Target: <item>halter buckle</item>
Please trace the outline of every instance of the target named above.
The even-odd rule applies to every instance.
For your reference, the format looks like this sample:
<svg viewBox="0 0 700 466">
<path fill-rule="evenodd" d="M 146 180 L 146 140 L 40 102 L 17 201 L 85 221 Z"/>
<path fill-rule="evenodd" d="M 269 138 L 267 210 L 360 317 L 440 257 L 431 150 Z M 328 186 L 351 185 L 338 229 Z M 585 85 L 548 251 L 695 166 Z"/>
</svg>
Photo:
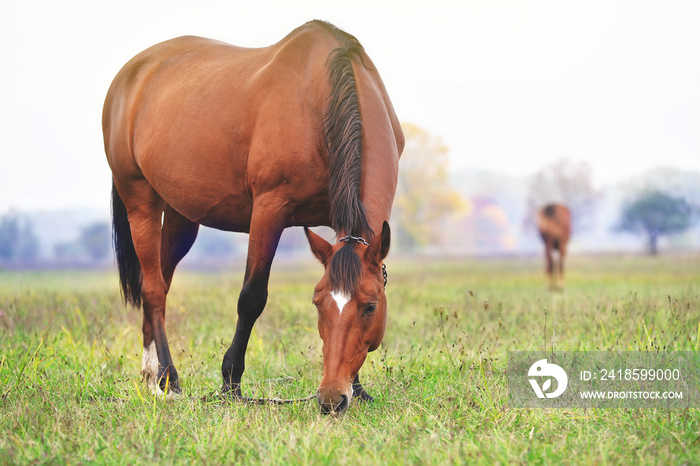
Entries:
<svg viewBox="0 0 700 466">
<path fill-rule="evenodd" d="M 358 242 L 365 245 L 365 246 L 369 246 L 369 243 L 362 237 L 358 237 L 349 235 L 339 239 L 338 242 Z"/>
</svg>

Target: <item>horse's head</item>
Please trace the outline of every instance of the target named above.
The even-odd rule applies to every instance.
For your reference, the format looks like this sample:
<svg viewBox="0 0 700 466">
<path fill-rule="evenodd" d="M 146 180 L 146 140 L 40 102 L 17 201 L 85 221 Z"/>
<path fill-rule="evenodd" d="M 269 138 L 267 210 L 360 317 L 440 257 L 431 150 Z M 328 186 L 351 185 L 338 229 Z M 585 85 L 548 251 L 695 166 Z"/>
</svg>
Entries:
<svg viewBox="0 0 700 466">
<path fill-rule="evenodd" d="M 312 251 L 325 267 L 325 272 L 314 291 L 313 302 L 318 312 L 318 327 L 320 336 L 323 341 L 323 377 L 318 390 L 318 402 L 323 412 L 342 412 L 349 406 L 353 393 L 352 382 L 360 369 L 368 353 L 379 347 L 384 335 L 387 319 L 387 303 L 384 289 L 385 283 L 382 262 L 388 253 L 390 244 L 390 228 L 384 221 L 382 233 L 368 243 L 362 238 L 345 237 L 334 246 L 309 230 L 305 229 Z"/>
</svg>

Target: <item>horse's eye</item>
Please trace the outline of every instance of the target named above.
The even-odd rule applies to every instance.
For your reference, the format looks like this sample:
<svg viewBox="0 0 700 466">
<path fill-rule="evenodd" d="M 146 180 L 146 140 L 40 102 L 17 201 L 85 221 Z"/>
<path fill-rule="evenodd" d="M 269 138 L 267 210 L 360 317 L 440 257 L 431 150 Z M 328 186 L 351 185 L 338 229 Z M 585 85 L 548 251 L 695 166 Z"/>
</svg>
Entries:
<svg viewBox="0 0 700 466">
<path fill-rule="evenodd" d="M 370 315 L 374 313 L 376 309 L 376 305 L 374 304 L 369 304 L 364 307 L 363 312 L 364 315 Z"/>
</svg>

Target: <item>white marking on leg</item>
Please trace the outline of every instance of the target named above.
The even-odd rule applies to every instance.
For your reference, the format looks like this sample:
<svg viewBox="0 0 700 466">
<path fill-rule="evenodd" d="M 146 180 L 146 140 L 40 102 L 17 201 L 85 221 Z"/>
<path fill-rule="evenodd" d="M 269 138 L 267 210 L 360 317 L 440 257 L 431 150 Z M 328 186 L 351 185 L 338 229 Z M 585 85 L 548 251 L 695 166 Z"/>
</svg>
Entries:
<svg viewBox="0 0 700 466">
<path fill-rule="evenodd" d="M 155 342 L 153 339 L 148 347 L 144 347 L 142 363 L 142 373 L 152 394 L 160 396 L 165 394 L 158 384 L 158 374 L 159 364 Z M 166 399 L 176 399 L 178 395 L 169 390 Z"/>
<path fill-rule="evenodd" d="M 343 314 L 342 313 L 346 304 L 350 301 L 351 297 L 349 294 L 342 292 L 336 292 L 331 292 L 331 296 L 335 302 L 339 310 L 339 313 Z"/>
<path fill-rule="evenodd" d="M 154 339 L 152 340 L 149 346 L 144 348 L 142 362 L 142 373 L 147 383 L 155 393 L 161 391 L 157 384 L 157 380 L 159 363 Z"/>
</svg>

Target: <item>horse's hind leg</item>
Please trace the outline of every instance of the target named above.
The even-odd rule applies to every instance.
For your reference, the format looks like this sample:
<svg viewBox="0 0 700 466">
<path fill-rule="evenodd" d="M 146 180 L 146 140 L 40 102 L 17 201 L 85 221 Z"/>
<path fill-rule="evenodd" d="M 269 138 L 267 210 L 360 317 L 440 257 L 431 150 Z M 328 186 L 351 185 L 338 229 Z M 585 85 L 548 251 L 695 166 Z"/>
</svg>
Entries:
<svg viewBox="0 0 700 466">
<path fill-rule="evenodd" d="M 129 184 L 126 189 L 119 190 L 127 210 L 135 250 L 141 264 L 142 276 L 141 294 L 143 311 L 143 336 L 144 350 L 142 372 L 149 383 L 154 385 L 154 389 L 165 391 L 168 384 L 170 393 L 180 393 L 178 376 L 172 361 L 165 329 L 165 309 L 167 288 L 161 269 L 161 219 L 165 204 L 155 191 L 144 180 Z"/>
<path fill-rule="evenodd" d="M 551 241 L 547 239 L 545 242 L 545 249 L 546 269 L 547 277 L 548 275 L 549 286 L 552 291 L 555 287 L 554 264 L 554 260 L 553 255 L 554 253 Z"/>
<path fill-rule="evenodd" d="M 559 272 L 558 276 L 557 285 L 560 290 L 564 290 L 564 281 L 565 259 L 567 250 L 565 245 L 561 244 L 560 243 L 558 271 Z"/>
<path fill-rule="evenodd" d="M 196 239 L 199 227 L 199 224 L 191 221 L 186 218 L 169 206 L 166 206 L 164 213 L 161 240 L 161 265 L 162 273 L 166 288 L 166 294 L 169 289 L 171 284 L 174 271 L 177 265 L 189 251 Z"/>
<path fill-rule="evenodd" d="M 161 234 L 160 260 L 162 277 L 166 296 L 169 290 L 174 272 L 177 265 L 190 249 L 196 238 L 199 225 L 185 218 L 169 206 L 166 206 L 163 216 L 163 222 Z M 165 389 L 166 380 L 162 378 L 156 340 L 154 336 L 152 323 L 153 319 L 153 309 L 158 308 L 146 307 L 146 301 L 144 298 L 144 312 L 143 327 L 144 351 L 142 365 L 142 372 L 147 381 L 156 391 Z M 175 393 L 179 392 L 177 373 L 171 361 L 166 367 L 172 368 L 166 375 L 170 382 L 170 391 Z M 166 340 L 165 350 L 169 353 L 164 326 L 165 312 L 165 302 L 163 302 L 162 311 L 163 328 L 162 329 L 163 339 Z M 151 309 L 151 319 L 147 314 L 147 309 Z"/>
</svg>

